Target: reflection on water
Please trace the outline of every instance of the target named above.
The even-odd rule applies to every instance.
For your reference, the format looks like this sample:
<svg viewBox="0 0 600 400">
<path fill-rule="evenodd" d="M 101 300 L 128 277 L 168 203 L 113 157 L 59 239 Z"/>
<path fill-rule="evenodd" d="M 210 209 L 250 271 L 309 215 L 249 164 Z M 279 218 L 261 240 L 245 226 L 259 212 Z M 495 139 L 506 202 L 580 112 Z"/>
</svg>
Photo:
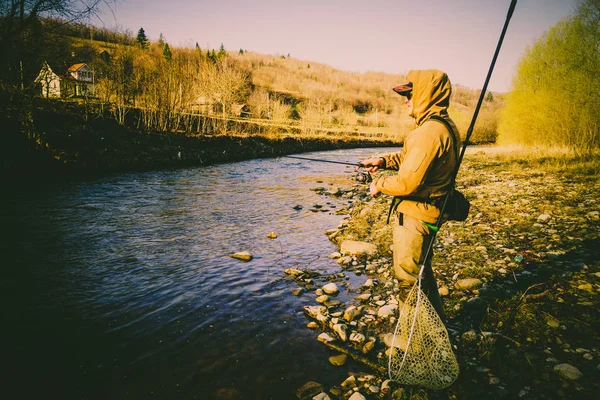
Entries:
<svg viewBox="0 0 600 400">
<path fill-rule="evenodd" d="M 3 197 L 0 218 L 5 234 L 0 248 L 4 257 L 2 288 L 5 306 L 3 341 L 10 371 L 2 385 L 22 397 L 53 394 L 68 398 L 180 397 L 189 398 L 218 398 L 220 393 L 243 393 L 243 398 L 272 399 L 295 398 L 296 389 L 309 380 L 337 383 L 348 371 L 328 365 L 328 351 L 315 340 L 318 333 L 307 329 L 301 307 L 315 304 L 312 293 L 297 297 L 289 292 L 296 284 L 285 278 L 284 268 L 308 266 L 322 272 L 338 272 L 337 264 L 326 257 L 336 249 L 321 232 L 336 226 L 343 217 L 334 214 L 336 209 L 347 205 L 346 200 L 322 197 L 309 189 L 333 183 L 349 187 L 352 167 L 281 158 L 181 170 L 127 174 L 88 181 L 38 187 L 13 188 Z M 313 153 L 309 157 L 355 162 L 377 151 L 366 149 Z M 250 251 L 256 258 L 247 264 L 228 257 L 235 251 Z M 322 204 L 327 212 L 309 212 L 313 204 Z M 276 240 L 266 239 L 271 230 L 279 235 Z"/>
</svg>

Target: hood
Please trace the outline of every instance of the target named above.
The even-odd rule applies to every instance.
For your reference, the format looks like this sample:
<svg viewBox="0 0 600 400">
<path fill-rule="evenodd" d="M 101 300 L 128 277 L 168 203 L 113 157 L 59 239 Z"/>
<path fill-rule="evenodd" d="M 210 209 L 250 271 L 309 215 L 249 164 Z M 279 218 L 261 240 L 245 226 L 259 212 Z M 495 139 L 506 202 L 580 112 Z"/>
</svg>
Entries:
<svg viewBox="0 0 600 400">
<path fill-rule="evenodd" d="M 438 70 L 412 70 L 408 72 L 408 80 L 413 83 L 412 97 L 413 109 L 410 116 L 414 118 L 418 127 L 432 115 L 447 116 L 451 92 L 451 83 L 446 73 Z"/>
</svg>

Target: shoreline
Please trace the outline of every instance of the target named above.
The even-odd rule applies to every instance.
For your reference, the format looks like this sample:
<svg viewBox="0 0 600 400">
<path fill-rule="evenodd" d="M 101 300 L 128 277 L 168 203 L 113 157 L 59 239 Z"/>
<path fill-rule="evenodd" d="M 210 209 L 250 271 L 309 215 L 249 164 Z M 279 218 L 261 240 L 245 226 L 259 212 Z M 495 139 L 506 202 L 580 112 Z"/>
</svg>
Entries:
<svg viewBox="0 0 600 400">
<path fill-rule="evenodd" d="M 450 222 L 445 224 L 436 240 L 433 264 L 445 310 L 450 320 L 447 327 L 460 368 L 458 379 L 444 391 L 430 391 L 428 396 L 460 399 L 539 397 L 584 398 L 598 391 L 598 362 L 600 351 L 597 346 L 600 322 L 593 312 L 599 306 L 600 278 L 599 246 L 600 204 L 591 194 L 600 192 L 600 183 L 592 176 L 581 176 L 580 172 L 538 165 L 535 159 L 525 161 L 499 149 L 488 152 L 484 149 L 469 156 L 458 178 L 459 189 L 472 201 L 471 215 L 465 223 Z M 388 381 L 385 371 L 390 342 L 386 344 L 386 335 L 393 331 L 398 311 L 409 287 L 393 279 L 390 254 L 391 230 L 384 222 L 389 199 L 371 199 L 353 188 L 341 192 L 356 201 L 350 215 L 338 227 L 324 232 L 341 250 L 329 257 L 339 260 L 341 272 L 334 277 L 320 277 L 303 270 L 285 272 L 304 289 L 315 294 L 315 304 L 305 307 L 308 325 L 326 346 L 339 352 L 328 361 L 342 368 L 348 356 L 364 358 L 362 372 L 349 372 L 346 380 L 328 389 L 309 382 L 307 387 L 317 387 L 337 398 L 398 398 L 420 394 L 418 389 Z M 378 250 L 372 255 L 353 255 L 342 250 L 347 240 L 364 242 Z M 336 302 L 332 282 L 341 291 L 348 289 L 355 301 L 342 304 Z M 363 275 L 364 284 L 357 288 L 347 287 L 348 274 Z"/>
</svg>

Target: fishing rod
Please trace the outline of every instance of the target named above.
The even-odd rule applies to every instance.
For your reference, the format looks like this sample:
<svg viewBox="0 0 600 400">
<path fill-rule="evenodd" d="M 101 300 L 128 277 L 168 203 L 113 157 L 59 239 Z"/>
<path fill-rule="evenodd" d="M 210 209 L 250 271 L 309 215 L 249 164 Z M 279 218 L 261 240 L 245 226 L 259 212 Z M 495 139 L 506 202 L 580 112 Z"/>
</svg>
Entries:
<svg viewBox="0 0 600 400">
<path fill-rule="evenodd" d="M 310 161 L 328 163 L 338 164 L 352 166 L 359 168 L 361 168 L 365 166 L 361 163 L 354 163 L 337 161 L 318 159 L 305 157 L 286 155 L 282 157 L 297 159 Z"/>
<path fill-rule="evenodd" d="M 355 167 L 356 176 L 355 174 L 355 180 L 361 183 L 368 183 L 372 182 L 372 178 L 371 174 L 367 171 L 360 171 L 359 168 L 364 168 L 364 164 L 360 163 L 361 162 L 355 163 L 336 161 L 319 159 L 297 156 L 285 155 L 281 157 L 283 157 L 302 160 L 316 162 L 328 163 L 344 165 L 351 166 Z"/>
<path fill-rule="evenodd" d="M 459 156 L 451 180 L 451 190 L 453 190 L 458 172 L 462 161 L 478 115 L 481 106 L 499 53 L 511 18 L 516 6 L 517 0 L 511 0 L 506 19 L 494 54 L 482 89 L 474 112 Z M 438 231 L 443 221 L 445 211 L 449 196 L 446 195 L 440 208 L 440 214 L 435 225 L 427 224 L 432 232 L 431 239 L 429 243 L 424 257 L 420 274 L 424 272 L 433 278 L 433 271 L 424 271 L 425 263 L 431 256 L 434 242 Z M 436 286 L 435 292 L 437 292 L 437 286 L 434 279 L 432 286 Z M 440 317 L 445 320 L 442 309 Z"/>
</svg>

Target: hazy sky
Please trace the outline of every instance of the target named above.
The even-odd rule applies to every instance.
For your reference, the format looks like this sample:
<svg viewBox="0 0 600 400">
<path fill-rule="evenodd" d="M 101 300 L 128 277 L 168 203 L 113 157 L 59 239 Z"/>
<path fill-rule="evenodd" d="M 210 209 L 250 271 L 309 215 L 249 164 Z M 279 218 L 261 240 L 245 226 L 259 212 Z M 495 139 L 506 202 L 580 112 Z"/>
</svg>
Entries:
<svg viewBox="0 0 600 400">
<path fill-rule="evenodd" d="M 270 55 L 289 55 L 293 58 L 326 64 L 338 69 L 355 72 L 378 71 L 392 73 L 405 73 L 411 69 L 437 68 L 447 72 L 452 82 L 473 88 L 482 88 L 510 4 L 510 0 L 282 0 L 170 0 L 119 0 L 113 17 L 108 11 L 101 14 L 104 26 L 131 30 L 135 35 L 141 26 L 151 40 L 157 40 L 161 32 L 169 44 L 176 47 L 192 46 L 197 42 L 202 49 L 217 48 L 223 43 L 226 49 L 236 51 L 242 49 Z M 509 91 L 516 65 L 527 47 L 534 43 L 544 32 L 573 11 L 573 0 L 519 0 L 508 29 L 489 87 L 493 91 Z"/>
</svg>

